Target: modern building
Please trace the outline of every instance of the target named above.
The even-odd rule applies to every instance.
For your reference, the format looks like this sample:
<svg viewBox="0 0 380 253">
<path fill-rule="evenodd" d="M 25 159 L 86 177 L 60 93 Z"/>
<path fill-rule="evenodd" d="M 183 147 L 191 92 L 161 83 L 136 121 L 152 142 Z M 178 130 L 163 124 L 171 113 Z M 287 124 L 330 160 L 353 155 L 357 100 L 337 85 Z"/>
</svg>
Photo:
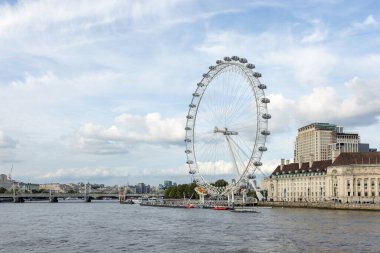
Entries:
<svg viewBox="0 0 380 253">
<path fill-rule="evenodd" d="M 143 183 L 138 183 L 136 186 L 136 193 L 139 194 L 147 194 L 151 193 L 151 189 L 150 185 L 146 185 Z"/>
<path fill-rule="evenodd" d="M 328 123 L 313 123 L 298 129 L 298 133 L 296 140 L 294 154 L 294 163 L 303 162 L 316 161 L 331 160 L 343 152 L 358 152 L 359 150 L 360 136 L 356 133 L 343 133 L 343 127 Z"/>
<path fill-rule="evenodd" d="M 264 189 L 267 190 L 267 196 L 268 200 L 279 201 L 307 201 L 311 202 L 326 201 L 353 202 L 361 202 L 380 203 L 380 152 L 352 152 L 339 154 L 336 159 L 293 163 L 285 162 L 283 158 L 280 164 L 269 177 L 264 179 L 262 183 Z"/>
<path fill-rule="evenodd" d="M 173 182 L 169 180 L 165 180 L 164 183 L 164 185 L 165 189 L 166 189 L 171 186 L 173 186 Z"/>
</svg>

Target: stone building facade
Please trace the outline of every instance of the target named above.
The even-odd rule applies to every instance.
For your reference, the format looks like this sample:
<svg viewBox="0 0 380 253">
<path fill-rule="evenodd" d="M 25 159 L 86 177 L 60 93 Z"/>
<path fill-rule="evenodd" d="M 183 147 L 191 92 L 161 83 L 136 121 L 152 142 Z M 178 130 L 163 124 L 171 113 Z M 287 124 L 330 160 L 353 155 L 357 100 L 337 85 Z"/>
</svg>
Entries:
<svg viewBox="0 0 380 253">
<path fill-rule="evenodd" d="M 316 202 L 325 201 L 352 202 L 380 203 L 380 152 L 354 152 L 350 153 L 342 153 L 334 160 L 328 160 L 303 163 L 293 163 L 285 164 L 284 159 L 269 177 L 264 179 L 261 186 L 267 191 L 267 196 L 268 200 L 279 201 L 299 201 Z"/>
</svg>

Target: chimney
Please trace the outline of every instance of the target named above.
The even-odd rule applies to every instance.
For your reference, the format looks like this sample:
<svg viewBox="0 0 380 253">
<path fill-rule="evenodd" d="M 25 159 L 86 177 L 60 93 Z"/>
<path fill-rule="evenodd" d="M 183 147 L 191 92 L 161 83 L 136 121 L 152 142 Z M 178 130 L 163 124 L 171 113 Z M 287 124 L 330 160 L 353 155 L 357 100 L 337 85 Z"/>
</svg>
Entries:
<svg viewBox="0 0 380 253">
<path fill-rule="evenodd" d="M 290 160 L 286 160 L 285 163 L 287 165 L 291 164 L 290 163 Z"/>
<path fill-rule="evenodd" d="M 311 168 L 314 161 L 314 156 L 315 155 L 311 154 L 308 156 L 310 157 L 309 164 L 309 168 Z"/>
<path fill-rule="evenodd" d="M 285 163 L 285 159 L 281 158 L 280 168 L 281 172 Z"/>
<path fill-rule="evenodd" d="M 332 160 L 333 164 L 334 162 L 339 155 L 341 154 L 341 150 L 339 149 L 332 149 Z"/>
</svg>

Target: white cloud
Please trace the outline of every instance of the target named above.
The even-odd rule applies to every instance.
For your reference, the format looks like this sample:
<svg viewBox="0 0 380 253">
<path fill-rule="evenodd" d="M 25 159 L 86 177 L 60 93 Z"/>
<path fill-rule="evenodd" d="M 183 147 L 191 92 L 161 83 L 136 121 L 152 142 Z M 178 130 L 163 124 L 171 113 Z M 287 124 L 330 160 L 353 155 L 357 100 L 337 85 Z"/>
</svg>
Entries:
<svg viewBox="0 0 380 253">
<path fill-rule="evenodd" d="M 184 117 L 191 95 L 199 78 L 209 65 L 226 55 L 243 56 L 258 66 L 257 70 L 263 73 L 262 81 L 267 84 L 270 99 L 269 112 L 273 115 L 268 128 L 274 133 L 269 138 L 266 158 L 277 158 L 284 152 L 291 154 L 293 135 L 296 128 L 311 121 L 330 121 L 348 126 L 370 124 L 367 136 L 375 135 L 378 117 L 378 86 L 380 61 L 378 44 L 378 17 L 358 3 L 348 5 L 341 2 L 307 3 L 294 2 L 287 4 L 280 1 L 263 1 L 230 3 L 218 1 L 124 1 L 120 0 L 32 1 L 20 1 L 0 4 L 0 114 L 0 128 L 14 141 L 15 135 L 19 144 L 1 136 L 1 166 L 6 167 L 8 161 L 19 160 L 17 171 L 21 174 L 32 172 L 47 174 L 52 168 L 82 168 L 83 175 L 89 174 L 84 168 L 91 170 L 98 168 L 98 175 L 112 174 L 115 168 L 127 164 L 130 173 L 142 173 L 142 166 L 151 177 L 140 177 L 144 182 L 161 173 L 170 179 L 170 175 L 187 175 L 187 169 L 178 169 L 185 159 L 183 151 Z M 339 23 L 334 12 L 328 12 L 325 8 L 340 9 Z M 341 29 L 343 24 L 349 24 L 348 32 Z M 119 154 L 112 157 L 93 154 Z M 281 11 L 286 15 L 277 15 Z"/>
<path fill-rule="evenodd" d="M 150 113 L 144 116 L 127 114 L 125 113 L 115 118 L 115 124 L 109 127 L 105 127 L 101 125 L 97 125 L 93 123 L 85 123 L 74 135 L 75 140 L 74 144 L 80 151 L 92 153 L 103 154 L 107 154 L 127 152 L 132 145 L 149 144 L 164 146 L 166 145 L 182 143 L 184 136 L 184 128 L 185 120 L 181 118 L 162 118 L 159 113 Z"/>
<path fill-rule="evenodd" d="M 312 33 L 302 38 L 301 43 L 312 43 L 324 41 L 328 34 L 328 32 L 327 30 L 321 22 L 320 20 L 314 20 L 312 23 L 315 25 L 314 30 Z"/>
<path fill-rule="evenodd" d="M 53 172 L 51 172 L 41 175 L 40 178 L 45 179 L 58 179 L 63 178 L 80 179 L 87 178 L 85 179 L 96 178 L 120 177 L 125 177 L 129 174 L 125 171 L 116 170 L 112 170 L 107 168 L 100 167 L 98 168 L 81 168 L 63 169 L 59 169 Z"/>
<path fill-rule="evenodd" d="M 375 19 L 373 15 L 369 15 L 361 22 L 355 22 L 353 25 L 353 27 L 360 29 L 362 29 L 366 27 L 373 26 L 377 25 L 377 21 Z"/>
<path fill-rule="evenodd" d="M 272 117 L 268 122 L 269 130 L 273 133 L 285 132 L 289 131 L 289 130 L 292 125 L 295 116 L 291 113 L 295 110 L 296 103 L 294 100 L 286 98 L 281 94 L 269 94 L 268 97 L 271 101 L 268 106 L 268 110 Z"/>
<path fill-rule="evenodd" d="M 337 65 L 338 61 L 337 57 L 327 49 L 322 47 L 292 47 L 287 50 L 275 51 L 268 54 L 266 60 L 268 64 L 272 63 L 278 65 L 282 65 L 283 67 L 291 70 L 290 72 L 294 77 L 296 79 L 297 83 L 303 86 L 320 86 L 328 83 L 329 77 Z"/>
<path fill-rule="evenodd" d="M 18 141 L 7 135 L 2 131 L 0 129 L 0 149 L 12 149 L 16 148 Z"/>
<path fill-rule="evenodd" d="M 312 93 L 301 97 L 297 105 L 296 117 L 300 123 L 320 121 L 344 123 L 351 125 L 361 125 L 372 124 L 378 121 L 376 119 L 380 114 L 380 93 L 378 89 L 380 83 L 380 79 L 374 80 L 363 80 L 356 77 L 346 83 L 346 86 L 351 93 L 346 97 L 342 96 L 336 88 L 327 86 L 313 89 Z"/>
<path fill-rule="evenodd" d="M 306 43 L 296 43 L 295 36 L 284 31 L 279 32 L 278 34 L 265 31 L 261 33 L 247 35 L 231 31 L 209 32 L 202 44 L 198 45 L 195 49 L 199 51 L 213 55 L 220 58 L 226 54 L 231 54 L 244 55 L 250 60 L 255 60 L 262 64 L 259 69 L 265 68 L 269 70 L 278 69 L 287 70 L 286 74 L 290 74 L 300 84 L 306 86 L 310 85 L 315 86 L 319 86 L 327 83 L 330 75 L 339 62 L 337 56 L 328 49 L 321 46 L 310 46 Z"/>
<path fill-rule="evenodd" d="M 260 168 L 260 172 L 259 170 L 256 174 L 261 177 L 264 176 L 269 176 L 275 169 L 280 163 L 280 159 L 282 158 L 280 158 L 276 160 L 265 160 L 264 158 L 263 162 L 262 160 L 263 164 Z M 290 160 L 292 159 L 285 158 L 283 159 Z"/>
</svg>

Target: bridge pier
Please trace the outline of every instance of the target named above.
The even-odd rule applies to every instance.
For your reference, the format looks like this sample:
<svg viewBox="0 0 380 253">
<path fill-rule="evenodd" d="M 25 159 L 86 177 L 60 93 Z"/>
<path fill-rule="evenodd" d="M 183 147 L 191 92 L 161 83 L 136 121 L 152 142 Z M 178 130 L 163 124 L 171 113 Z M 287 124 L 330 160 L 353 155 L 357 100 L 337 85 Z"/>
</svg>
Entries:
<svg viewBox="0 0 380 253">
<path fill-rule="evenodd" d="M 49 197 L 49 203 L 58 203 L 58 198 L 53 196 L 51 197 Z"/>
<path fill-rule="evenodd" d="M 84 202 L 89 203 L 91 203 L 92 197 L 90 196 L 85 196 L 84 198 Z"/>
<path fill-rule="evenodd" d="M 51 189 L 49 192 L 49 203 L 58 203 L 58 198 L 54 196 L 53 192 L 52 191 Z"/>
<path fill-rule="evenodd" d="M 14 203 L 24 203 L 25 201 L 23 197 L 15 196 L 13 200 Z"/>
<path fill-rule="evenodd" d="M 120 204 L 124 204 L 126 202 L 126 198 L 127 188 L 125 187 L 119 187 L 119 202 Z"/>
</svg>

